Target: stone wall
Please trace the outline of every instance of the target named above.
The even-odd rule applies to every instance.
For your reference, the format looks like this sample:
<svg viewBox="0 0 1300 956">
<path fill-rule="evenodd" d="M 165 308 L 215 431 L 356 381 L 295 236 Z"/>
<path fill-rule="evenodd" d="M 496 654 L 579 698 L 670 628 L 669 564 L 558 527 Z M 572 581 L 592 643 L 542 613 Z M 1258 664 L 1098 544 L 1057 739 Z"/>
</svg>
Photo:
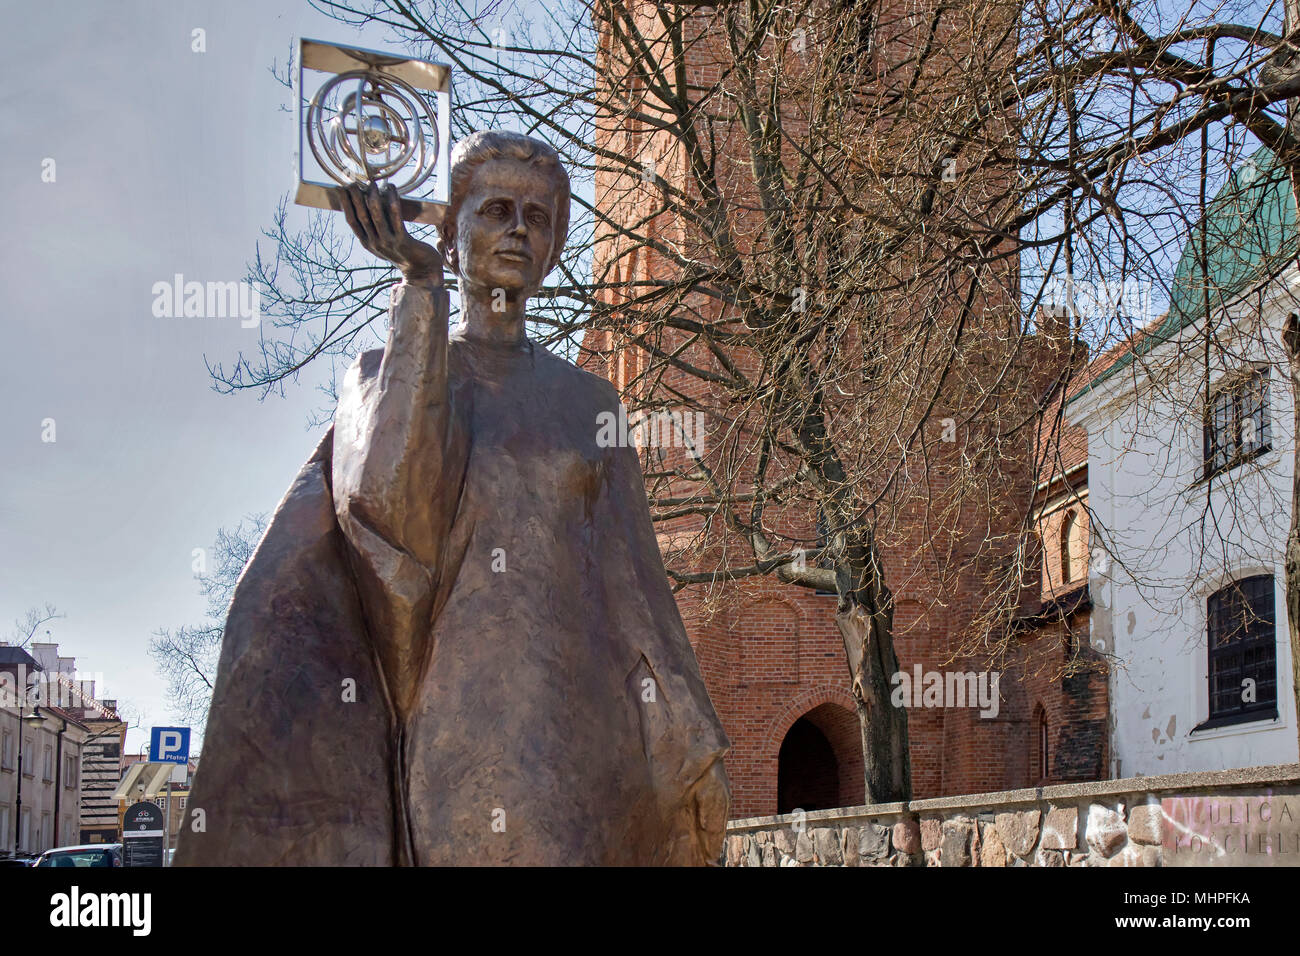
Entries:
<svg viewBox="0 0 1300 956">
<path fill-rule="evenodd" d="M 1179 774 L 1060 786 L 735 820 L 730 823 L 724 853 L 727 866 L 1129 866 L 1300 865 L 1300 764 L 1216 772 Z"/>
</svg>

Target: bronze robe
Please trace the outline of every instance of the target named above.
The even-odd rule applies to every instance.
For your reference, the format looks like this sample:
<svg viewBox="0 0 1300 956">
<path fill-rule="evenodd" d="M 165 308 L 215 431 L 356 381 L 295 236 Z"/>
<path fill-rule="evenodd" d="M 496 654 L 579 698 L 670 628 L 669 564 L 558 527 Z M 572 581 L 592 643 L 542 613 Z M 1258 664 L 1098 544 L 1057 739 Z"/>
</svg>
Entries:
<svg viewBox="0 0 1300 956">
<path fill-rule="evenodd" d="M 446 338 L 446 292 L 404 288 L 394 296 L 394 330 L 387 349 L 360 355 L 343 388 L 334 426 L 283 499 L 233 597 L 191 810 L 204 811 L 205 832 L 185 831 L 178 842 L 177 865 L 362 864 L 705 864 L 719 856 L 729 797 L 722 759 L 728 745 L 704 686 L 663 569 L 635 451 L 597 444 L 599 413 L 620 411 L 613 386 L 530 343 L 516 349 Z M 401 315 L 402 308 L 433 314 L 427 328 Z"/>
</svg>

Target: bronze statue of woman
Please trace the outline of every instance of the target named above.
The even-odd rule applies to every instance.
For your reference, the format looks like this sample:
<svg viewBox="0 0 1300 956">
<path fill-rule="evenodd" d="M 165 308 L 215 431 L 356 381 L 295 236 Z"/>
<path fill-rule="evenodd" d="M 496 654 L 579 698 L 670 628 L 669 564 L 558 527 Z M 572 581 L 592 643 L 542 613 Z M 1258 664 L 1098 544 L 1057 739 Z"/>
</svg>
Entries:
<svg viewBox="0 0 1300 956">
<path fill-rule="evenodd" d="M 479 132 L 460 142 L 452 155 L 450 200 L 438 250 L 406 234 L 395 191 L 357 184 L 342 191 L 344 214 L 365 249 L 399 266 L 404 281 L 393 291 L 387 347 L 360 355 L 344 381 L 333 426 L 286 494 L 237 587 L 229 612 L 202 756 L 175 862 L 180 865 L 708 864 L 720 855 L 729 797 L 722 759 L 728 745 L 705 689 L 662 565 L 635 451 L 597 442 L 601 413 L 619 412 L 612 385 L 557 357 L 525 336 L 526 303 L 558 261 L 568 226 L 569 180 L 557 154 L 545 143 L 513 133 Z M 463 318 L 449 335 L 443 263 L 457 274 Z"/>
</svg>

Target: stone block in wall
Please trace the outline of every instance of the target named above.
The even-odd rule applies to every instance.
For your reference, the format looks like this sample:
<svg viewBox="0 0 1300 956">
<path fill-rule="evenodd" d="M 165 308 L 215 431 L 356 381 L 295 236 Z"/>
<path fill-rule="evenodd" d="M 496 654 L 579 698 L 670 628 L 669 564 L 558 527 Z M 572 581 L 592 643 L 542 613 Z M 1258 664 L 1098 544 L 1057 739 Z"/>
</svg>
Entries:
<svg viewBox="0 0 1300 956">
<path fill-rule="evenodd" d="M 838 866 L 843 864 L 839 834 L 834 828 L 814 828 L 812 832 L 812 836 L 816 861 L 824 866 Z"/>
<path fill-rule="evenodd" d="M 1106 866 L 1111 867 L 1133 867 L 1142 865 L 1142 855 L 1140 846 L 1130 844 L 1107 861 Z"/>
<path fill-rule="evenodd" d="M 796 852 L 796 845 L 797 833 L 792 829 L 784 828 L 774 832 L 773 837 L 774 844 L 779 852 L 785 856 L 794 857 Z"/>
<path fill-rule="evenodd" d="M 840 850 L 844 866 L 855 867 L 859 865 L 859 828 L 855 826 L 845 826 L 840 829 Z"/>
<path fill-rule="evenodd" d="M 995 817 L 997 830 L 1005 847 L 1016 857 L 1027 858 L 1033 851 L 1038 841 L 1039 835 L 1041 811 L 1033 810 L 999 813 Z"/>
<path fill-rule="evenodd" d="M 806 830 L 799 830 L 797 836 L 795 850 L 795 859 L 800 863 L 812 863 L 815 855 L 814 850 L 814 846 L 811 838 Z"/>
<path fill-rule="evenodd" d="M 765 867 L 776 867 L 779 861 L 777 852 L 775 847 L 770 843 L 762 848 L 762 865 Z"/>
<path fill-rule="evenodd" d="M 892 838 L 895 849 L 905 855 L 909 856 L 919 853 L 921 849 L 921 836 L 919 824 L 915 819 L 906 819 L 894 824 Z"/>
<path fill-rule="evenodd" d="M 1065 859 L 1062 851 L 1055 849 L 1045 849 L 1041 848 L 1034 854 L 1033 865 L 1039 867 L 1065 867 Z"/>
<path fill-rule="evenodd" d="M 1162 840 L 1163 810 L 1158 802 L 1133 806 L 1130 811 L 1127 830 L 1129 839 L 1136 843 L 1150 845 L 1160 845 Z"/>
<path fill-rule="evenodd" d="M 974 823 L 968 819 L 959 818 L 954 820 L 944 821 L 941 829 L 942 835 L 940 847 L 940 865 L 947 867 L 965 867 L 971 865 L 971 852 L 974 833 Z"/>
<path fill-rule="evenodd" d="M 1085 825 L 1085 841 L 1094 853 L 1104 858 L 1112 857 L 1128 840 L 1127 826 L 1120 812 L 1100 804 L 1090 804 Z"/>
<path fill-rule="evenodd" d="M 726 865 L 731 866 L 736 866 L 740 865 L 744 854 L 745 846 L 745 839 L 744 835 L 736 834 L 728 837 L 726 843 Z"/>
<path fill-rule="evenodd" d="M 758 867 L 762 865 L 761 851 L 756 840 L 751 837 L 748 843 L 746 854 L 746 866 L 753 867 Z"/>
<path fill-rule="evenodd" d="M 1005 867 L 1007 863 L 1007 852 L 1002 840 L 998 829 L 995 824 L 986 823 L 980 825 L 979 866 L 984 867 Z"/>
<path fill-rule="evenodd" d="M 1043 850 L 1071 850 L 1077 848 L 1078 811 L 1076 807 L 1052 807 L 1047 813 L 1042 825 L 1043 833 L 1040 845 Z"/>
<path fill-rule="evenodd" d="M 858 855 L 864 859 L 874 860 L 888 856 L 890 851 L 890 828 L 873 823 L 868 823 L 858 829 Z M 900 822 L 892 829 L 896 830 L 904 824 Z"/>
<path fill-rule="evenodd" d="M 928 852 L 938 849 L 942 840 L 942 821 L 940 817 L 923 819 L 920 823 L 920 830 L 921 850 Z"/>
</svg>

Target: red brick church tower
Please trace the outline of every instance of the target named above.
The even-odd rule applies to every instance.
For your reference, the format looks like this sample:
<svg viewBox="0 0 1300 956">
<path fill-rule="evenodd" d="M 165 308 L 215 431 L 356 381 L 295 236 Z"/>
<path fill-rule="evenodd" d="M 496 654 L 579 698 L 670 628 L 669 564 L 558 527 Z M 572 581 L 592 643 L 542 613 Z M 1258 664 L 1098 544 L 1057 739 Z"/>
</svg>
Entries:
<svg viewBox="0 0 1300 956">
<path fill-rule="evenodd" d="M 836 595 L 781 583 L 771 574 L 681 587 L 677 599 L 708 688 L 733 746 L 727 762 L 733 793 L 732 817 L 862 804 L 865 790 L 861 734 L 841 635 L 835 623 Z M 662 190 L 694 194 L 686 166 L 693 161 L 678 139 L 657 131 L 644 77 L 609 68 L 626 37 L 605 26 L 600 58 L 617 89 L 596 145 L 601 161 L 595 179 L 595 202 L 601 216 L 593 265 L 596 281 L 605 285 L 608 317 L 584 339 L 582 364 L 614 382 L 633 418 L 640 407 L 665 403 L 665 395 L 687 396 L 703 411 L 708 442 L 720 442 L 727 427 L 727 411 L 713 403 L 700 377 L 677 370 L 664 354 L 721 375 L 727 362 L 680 331 L 676 340 L 643 337 L 637 311 L 656 294 L 655 282 L 680 276 L 680 265 L 665 250 L 692 256 L 690 225 L 663 210 Z M 1087 646 L 1087 615 L 1054 605 L 1060 584 L 1027 576 L 1014 664 L 1001 674 L 996 716 L 981 716 L 976 707 L 908 707 L 914 797 L 1000 790 L 1104 775 L 1106 706 L 1105 677 L 1062 678 L 1056 665 Z M 895 605 L 895 645 L 901 668 L 907 672 L 980 671 L 979 662 L 950 659 L 977 612 L 983 584 L 975 570 L 992 526 L 1014 537 L 1013 516 L 1023 514 L 1043 488 L 1060 498 L 1056 457 L 1040 468 L 1028 454 L 1000 482 L 1006 500 L 989 502 L 983 513 L 964 506 L 943 531 L 947 543 L 943 558 L 931 546 L 935 530 L 903 509 L 881 546 Z M 690 467 L 686 450 L 671 445 L 643 450 L 648 492 L 660 515 L 659 538 L 669 566 L 711 533 L 710 517 L 685 507 L 674 513 L 674 469 Z M 708 91 L 721 81 L 729 60 L 716 9 L 701 8 L 698 29 L 676 61 L 665 42 L 662 62 L 681 67 L 692 91 Z M 906 28 L 904 17 L 887 30 L 879 18 L 864 26 L 863 56 L 887 58 L 890 39 Z M 1069 353 L 1046 340 L 1060 330 L 1043 329 L 1037 352 L 1044 392 Z M 680 307 L 703 326 L 724 319 L 715 299 L 680 292 Z M 641 0 L 624 0 L 626 13 L 647 38 L 660 36 L 657 7 Z M 794 508 L 787 519 L 794 532 L 815 537 L 814 518 Z M 1058 740 L 1072 741 L 1074 761 L 1052 763 Z M 739 141 L 718 130 L 718 152 L 738 151 Z M 720 567 L 697 554 L 691 568 Z M 728 360 L 744 365 L 751 357 L 733 354 Z M 711 538 L 706 555 L 725 547 Z"/>
</svg>

